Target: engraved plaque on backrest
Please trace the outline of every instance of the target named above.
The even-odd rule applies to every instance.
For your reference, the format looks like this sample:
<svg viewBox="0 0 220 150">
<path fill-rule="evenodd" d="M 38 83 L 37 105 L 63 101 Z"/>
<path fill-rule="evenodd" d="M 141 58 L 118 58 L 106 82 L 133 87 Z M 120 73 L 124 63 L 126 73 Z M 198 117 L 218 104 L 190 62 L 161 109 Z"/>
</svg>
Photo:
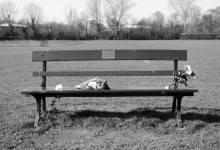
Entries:
<svg viewBox="0 0 220 150">
<path fill-rule="evenodd" d="M 115 50 L 103 50 L 102 53 L 102 59 L 108 59 L 106 60 L 111 59 L 109 60 L 114 59 L 115 59 Z"/>
</svg>

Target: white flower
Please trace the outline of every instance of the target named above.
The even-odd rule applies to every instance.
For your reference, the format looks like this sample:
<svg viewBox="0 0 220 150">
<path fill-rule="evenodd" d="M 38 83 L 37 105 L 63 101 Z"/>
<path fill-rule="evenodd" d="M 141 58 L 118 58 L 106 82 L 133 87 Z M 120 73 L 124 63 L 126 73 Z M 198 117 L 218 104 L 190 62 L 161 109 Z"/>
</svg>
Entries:
<svg viewBox="0 0 220 150">
<path fill-rule="evenodd" d="M 110 89 L 108 86 L 106 81 L 98 78 L 96 76 L 96 78 L 88 80 L 78 85 L 76 85 L 76 88 L 79 89 L 84 89 L 95 90 Z"/>
<path fill-rule="evenodd" d="M 191 75 L 192 73 L 192 71 L 191 66 L 187 65 L 185 65 L 184 69 L 187 75 Z"/>
<path fill-rule="evenodd" d="M 58 84 L 60 85 L 56 85 L 55 90 L 62 90 L 63 88 L 62 84 Z"/>
<path fill-rule="evenodd" d="M 81 85 L 76 85 L 77 90 L 78 89 L 81 89 Z"/>
<path fill-rule="evenodd" d="M 88 87 L 92 89 L 97 89 L 96 84 L 96 82 L 92 82 L 94 81 L 88 83 Z"/>
<path fill-rule="evenodd" d="M 169 86 L 165 86 L 165 89 L 169 89 Z"/>
</svg>

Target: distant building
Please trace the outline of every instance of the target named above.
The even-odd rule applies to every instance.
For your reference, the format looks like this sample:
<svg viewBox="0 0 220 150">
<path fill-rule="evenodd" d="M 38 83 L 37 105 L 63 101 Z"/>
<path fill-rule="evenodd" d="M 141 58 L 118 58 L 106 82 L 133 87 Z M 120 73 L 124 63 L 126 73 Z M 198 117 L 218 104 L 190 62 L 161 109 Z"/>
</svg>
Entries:
<svg viewBox="0 0 220 150">
<path fill-rule="evenodd" d="M 87 27 L 90 32 L 96 32 L 97 30 L 97 24 L 95 20 L 90 20 L 92 21 L 88 21 Z"/>
<path fill-rule="evenodd" d="M 220 33 L 181 33 L 181 39 L 184 40 L 212 40 L 219 39 L 220 41 Z"/>
<path fill-rule="evenodd" d="M 22 24 L 18 24 L 12 23 L 11 24 L 7 23 L 2 23 L 4 24 L 0 24 L 0 27 L 3 28 L 7 28 L 11 26 L 15 28 L 27 28 L 27 26 Z"/>
<path fill-rule="evenodd" d="M 8 23 L 2 23 L 4 24 L 0 24 L 0 40 L 9 40 L 20 39 L 24 39 L 24 37 L 28 27 L 27 26 L 22 24 Z"/>
<path fill-rule="evenodd" d="M 146 25 L 142 25 L 132 24 L 127 24 L 122 27 L 126 29 L 128 29 L 126 28 L 131 29 L 141 29 L 139 28 L 151 29 L 151 27 Z"/>
</svg>

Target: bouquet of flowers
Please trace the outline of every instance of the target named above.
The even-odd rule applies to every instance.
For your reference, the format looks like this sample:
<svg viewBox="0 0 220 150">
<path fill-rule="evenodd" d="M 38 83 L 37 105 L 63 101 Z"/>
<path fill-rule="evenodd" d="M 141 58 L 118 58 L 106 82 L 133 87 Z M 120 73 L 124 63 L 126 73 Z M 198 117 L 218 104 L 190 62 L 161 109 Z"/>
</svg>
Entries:
<svg viewBox="0 0 220 150">
<path fill-rule="evenodd" d="M 187 82 L 188 81 L 191 79 L 195 79 L 196 77 L 196 72 L 191 69 L 191 66 L 187 65 L 185 65 L 184 70 L 178 73 L 178 75 L 174 75 L 173 80 L 173 84 L 169 86 L 169 89 L 173 89 L 178 87 L 179 84 L 184 84 L 186 86 L 188 85 Z"/>
<path fill-rule="evenodd" d="M 78 89 L 82 89 L 93 90 L 110 90 L 110 89 L 108 85 L 106 80 L 100 79 L 96 77 L 96 78 L 91 79 L 81 83 L 82 84 L 76 85 L 77 90 Z"/>
</svg>

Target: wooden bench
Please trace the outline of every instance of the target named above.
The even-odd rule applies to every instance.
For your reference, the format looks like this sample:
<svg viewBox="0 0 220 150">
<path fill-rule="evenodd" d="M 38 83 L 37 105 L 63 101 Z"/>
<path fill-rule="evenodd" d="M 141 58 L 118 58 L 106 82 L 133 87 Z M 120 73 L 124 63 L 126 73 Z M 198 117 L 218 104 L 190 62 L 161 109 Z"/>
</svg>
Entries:
<svg viewBox="0 0 220 150">
<path fill-rule="evenodd" d="M 46 87 L 46 77 L 49 76 L 172 76 L 178 73 L 181 70 L 178 70 L 178 61 L 187 61 L 187 50 L 67 50 L 60 51 L 32 51 L 32 61 L 34 62 L 38 61 L 43 62 L 43 67 L 42 71 L 34 71 L 32 76 L 38 76 L 42 77 L 42 82 L 40 87 L 28 88 L 23 90 L 21 93 L 29 96 L 33 96 L 36 100 L 37 108 L 36 107 L 35 127 L 38 127 L 38 123 L 41 115 L 46 113 L 46 97 L 136 97 L 140 96 L 142 97 L 151 96 L 155 97 L 160 96 L 168 96 L 173 97 L 172 110 L 176 115 L 177 120 L 181 120 L 180 114 L 181 110 L 181 101 L 184 96 L 194 96 L 194 93 L 199 91 L 196 89 L 189 88 L 183 89 L 167 89 L 163 88 L 135 87 L 110 87 L 110 90 L 77 90 L 75 87 L 71 88 L 65 88 L 65 86 L 63 90 L 55 90 L 55 88 Z M 109 60 L 115 61 L 120 60 L 160 60 L 173 61 L 173 70 L 142 71 L 47 71 L 47 62 L 52 61 L 104 61 Z"/>
</svg>

